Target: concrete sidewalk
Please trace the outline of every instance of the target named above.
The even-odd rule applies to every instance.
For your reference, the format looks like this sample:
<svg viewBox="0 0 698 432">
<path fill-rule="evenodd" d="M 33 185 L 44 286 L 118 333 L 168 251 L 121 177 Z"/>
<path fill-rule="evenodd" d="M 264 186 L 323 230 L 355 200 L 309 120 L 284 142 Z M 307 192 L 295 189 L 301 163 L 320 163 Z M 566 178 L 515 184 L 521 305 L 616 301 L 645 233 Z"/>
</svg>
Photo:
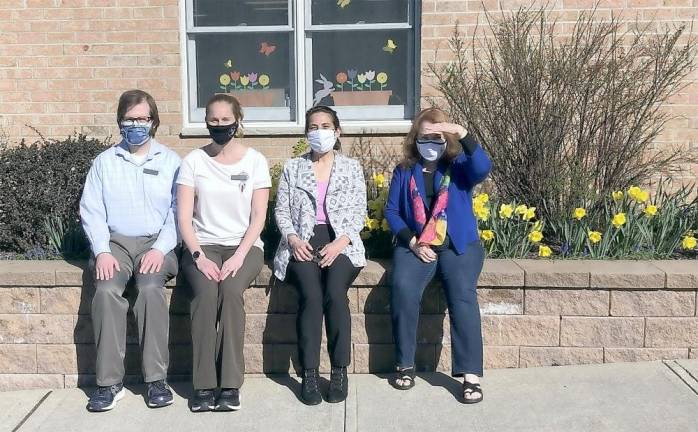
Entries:
<svg viewBox="0 0 698 432">
<path fill-rule="evenodd" d="M 190 392 L 188 383 L 173 383 L 176 399 L 173 406 L 156 410 L 148 409 L 144 403 L 142 386 L 130 387 L 128 394 L 112 412 L 96 414 L 86 412 L 87 395 L 91 390 L 24 391 L 0 393 L 0 431 L 169 431 L 402 431 L 566 431 L 698 432 L 698 360 L 499 370 L 487 371 L 483 384 L 485 398 L 482 403 L 469 406 L 459 402 L 460 384 L 444 374 L 421 374 L 414 389 L 406 392 L 393 389 L 383 377 L 372 375 L 350 375 L 350 398 L 344 403 L 307 407 L 297 400 L 300 382 L 293 377 L 249 377 L 243 388 L 242 398 L 243 410 L 235 413 L 189 413 L 187 402 Z"/>
</svg>

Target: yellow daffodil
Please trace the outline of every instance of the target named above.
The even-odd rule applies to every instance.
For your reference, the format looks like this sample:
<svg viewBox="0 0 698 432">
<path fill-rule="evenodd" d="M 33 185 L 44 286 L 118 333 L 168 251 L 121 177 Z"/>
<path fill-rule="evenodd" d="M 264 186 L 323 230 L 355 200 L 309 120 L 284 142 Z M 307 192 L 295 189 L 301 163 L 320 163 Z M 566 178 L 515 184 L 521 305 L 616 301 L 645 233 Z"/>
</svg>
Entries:
<svg viewBox="0 0 698 432">
<path fill-rule="evenodd" d="M 539 246 L 538 255 L 541 257 L 549 257 L 552 255 L 552 251 L 550 247 L 542 245 Z"/>
<path fill-rule="evenodd" d="M 389 223 L 388 225 L 387 219 L 383 219 L 381 223 L 381 229 L 386 232 L 390 230 Z"/>
<path fill-rule="evenodd" d="M 489 195 L 486 193 L 480 193 L 474 198 L 474 202 L 478 202 L 484 204 L 488 203 L 489 201 Z"/>
<path fill-rule="evenodd" d="M 231 80 L 230 76 L 227 74 L 223 74 L 219 76 L 219 81 L 221 85 L 226 86 L 230 84 Z"/>
<path fill-rule="evenodd" d="M 265 74 L 264 74 L 260 76 L 258 80 L 259 84 L 263 86 L 267 86 L 269 84 L 270 80 L 269 76 Z"/>
<path fill-rule="evenodd" d="M 536 214 L 535 215 L 536 209 L 535 207 L 529 207 L 526 211 L 522 216 L 522 218 L 526 221 L 528 221 L 534 218 L 535 218 Z"/>
<path fill-rule="evenodd" d="M 541 231 L 532 231 L 528 236 L 529 241 L 533 243 L 538 243 L 543 240 L 543 235 Z"/>
<path fill-rule="evenodd" d="M 598 243 L 600 242 L 602 238 L 602 234 L 600 232 L 596 231 L 589 231 L 588 233 L 588 237 L 590 241 L 594 244 Z"/>
<path fill-rule="evenodd" d="M 382 188 L 385 186 L 385 182 L 386 182 L 384 174 L 380 173 L 373 175 L 373 181 L 377 188 Z"/>
<path fill-rule="evenodd" d="M 573 218 L 578 220 L 579 221 L 584 218 L 587 214 L 586 210 L 583 208 L 577 208 L 574 210 L 573 217 Z"/>
<path fill-rule="evenodd" d="M 381 84 L 385 84 L 386 83 L 388 79 L 388 75 L 384 72 L 379 72 L 376 78 L 376 81 Z"/>
<path fill-rule="evenodd" d="M 682 245 L 683 249 L 687 250 L 691 250 L 695 249 L 698 243 L 697 239 L 693 236 L 689 235 L 684 237 L 682 241 Z"/>
<path fill-rule="evenodd" d="M 500 208 L 499 213 L 500 218 L 504 218 L 508 219 L 512 217 L 513 213 L 514 210 L 512 206 L 508 204 L 502 204 Z"/>
<path fill-rule="evenodd" d="M 378 229 L 379 227 L 379 223 L 377 219 L 369 218 L 367 217 L 365 221 L 365 227 L 372 231 Z"/>
<path fill-rule="evenodd" d="M 650 205 L 652 204 L 645 206 L 644 212 L 647 217 L 652 217 L 656 215 L 658 211 L 657 207 L 654 205 Z"/>
<path fill-rule="evenodd" d="M 623 198 L 624 197 L 624 193 L 621 191 L 616 191 L 612 193 L 612 197 L 614 200 L 615 201 L 621 201 Z"/>
<path fill-rule="evenodd" d="M 636 186 L 631 186 L 628 191 L 628 195 L 634 200 L 638 202 L 646 202 L 649 198 L 649 192 L 646 191 Z"/>
<path fill-rule="evenodd" d="M 495 235 L 494 231 L 490 230 L 483 230 L 480 234 L 481 239 L 484 241 L 490 241 L 494 239 Z"/>
<path fill-rule="evenodd" d="M 618 229 L 625 225 L 626 221 L 626 217 L 625 213 L 618 213 L 616 214 L 615 214 L 612 220 L 612 225 L 613 223 L 614 227 Z"/>
<path fill-rule="evenodd" d="M 526 205 L 518 205 L 515 209 L 515 213 L 518 215 L 524 215 L 528 209 Z"/>
<path fill-rule="evenodd" d="M 488 220 L 490 215 L 490 209 L 484 206 L 480 207 L 476 208 L 475 207 L 474 212 L 478 220 L 483 221 L 484 221 Z"/>
<path fill-rule="evenodd" d="M 539 220 L 535 222 L 532 228 L 533 231 L 541 231 L 542 229 L 542 222 Z"/>
</svg>

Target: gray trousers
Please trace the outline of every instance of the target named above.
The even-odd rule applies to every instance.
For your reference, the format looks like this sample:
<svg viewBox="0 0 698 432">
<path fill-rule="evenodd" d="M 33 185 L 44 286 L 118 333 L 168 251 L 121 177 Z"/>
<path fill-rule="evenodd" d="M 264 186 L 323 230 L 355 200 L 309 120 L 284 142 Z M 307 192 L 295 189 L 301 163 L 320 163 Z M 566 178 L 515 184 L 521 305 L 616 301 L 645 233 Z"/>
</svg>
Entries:
<svg viewBox="0 0 698 432">
<path fill-rule="evenodd" d="M 191 303 L 191 321 L 193 360 L 193 389 L 238 388 L 242 386 L 245 367 L 244 354 L 245 315 L 243 293 L 255 279 L 261 270 L 263 263 L 263 251 L 257 247 L 252 247 L 246 256 L 241 268 L 234 277 L 230 276 L 220 282 L 209 280 L 199 271 L 188 250 L 183 250 L 182 261 L 182 271 L 191 287 L 193 297 Z M 201 246 L 204 254 L 220 268 L 223 262 L 232 257 L 237 247 L 212 245 Z"/>
<path fill-rule="evenodd" d="M 97 350 L 96 369 L 96 381 L 98 386 L 109 386 L 122 382 L 125 373 L 124 366 L 126 344 L 128 301 L 123 295 L 128 282 L 133 278 L 136 297 L 133 310 L 137 322 L 139 342 L 142 354 L 142 371 L 146 382 L 166 379 L 169 360 L 168 342 L 169 326 L 169 313 L 165 296 L 165 283 L 177 274 L 178 269 L 176 256 L 174 252 L 167 253 L 160 273 L 139 274 L 141 257 L 150 250 L 157 237 L 129 237 L 116 234 L 112 234 L 110 242 L 111 253 L 119 263 L 120 269 L 110 280 L 95 280 L 95 294 L 92 301 L 91 314 Z M 95 257 L 90 260 L 90 268 L 94 276 Z"/>
</svg>

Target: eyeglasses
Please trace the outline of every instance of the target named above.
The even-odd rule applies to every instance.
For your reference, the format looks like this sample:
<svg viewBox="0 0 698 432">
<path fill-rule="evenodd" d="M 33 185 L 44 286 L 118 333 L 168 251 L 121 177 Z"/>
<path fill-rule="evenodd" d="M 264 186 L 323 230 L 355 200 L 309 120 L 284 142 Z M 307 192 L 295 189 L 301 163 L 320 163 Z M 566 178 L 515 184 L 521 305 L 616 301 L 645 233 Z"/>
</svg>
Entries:
<svg viewBox="0 0 698 432">
<path fill-rule="evenodd" d="M 127 118 L 121 121 L 120 125 L 125 127 L 140 126 L 147 126 L 151 124 L 152 118 L 150 117 L 141 117 L 137 118 Z"/>
<path fill-rule="evenodd" d="M 308 131 L 327 130 L 334 130 L 336 129 L 332 125 L 326 124 L 324 124 L 319 126 L 317 125 L 312 125 L 308 127 Z"/>
</svg>

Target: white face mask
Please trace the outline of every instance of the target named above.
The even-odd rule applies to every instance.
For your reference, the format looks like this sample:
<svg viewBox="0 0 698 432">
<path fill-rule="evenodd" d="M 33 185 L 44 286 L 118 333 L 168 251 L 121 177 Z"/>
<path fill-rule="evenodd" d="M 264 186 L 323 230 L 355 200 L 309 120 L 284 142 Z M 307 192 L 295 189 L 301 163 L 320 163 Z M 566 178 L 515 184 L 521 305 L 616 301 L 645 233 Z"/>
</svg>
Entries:
<svg viewBox="0 0 698 432">
<path fill-rule="evenodd" d="M 439 159 L 443 154 L 446 148 L 447 142 L 443 139 L 435 140 L 431 139 L 427 140 L 423 140 L 417 139 L 417 145 L 418 151 L 423 158 L 427 161 L 433 162 Z"/>
<path fill-rule="evenodd" d="M 330 129 L 320 129 L 316 130 L 310 131 L 307 135 L 308 142 L 311 149 L 316 152 L 322 154 L 326 153 L 333 149 L 336 143 L 337 139 L 335 135 L 335 131 Z"/>
</svg>

